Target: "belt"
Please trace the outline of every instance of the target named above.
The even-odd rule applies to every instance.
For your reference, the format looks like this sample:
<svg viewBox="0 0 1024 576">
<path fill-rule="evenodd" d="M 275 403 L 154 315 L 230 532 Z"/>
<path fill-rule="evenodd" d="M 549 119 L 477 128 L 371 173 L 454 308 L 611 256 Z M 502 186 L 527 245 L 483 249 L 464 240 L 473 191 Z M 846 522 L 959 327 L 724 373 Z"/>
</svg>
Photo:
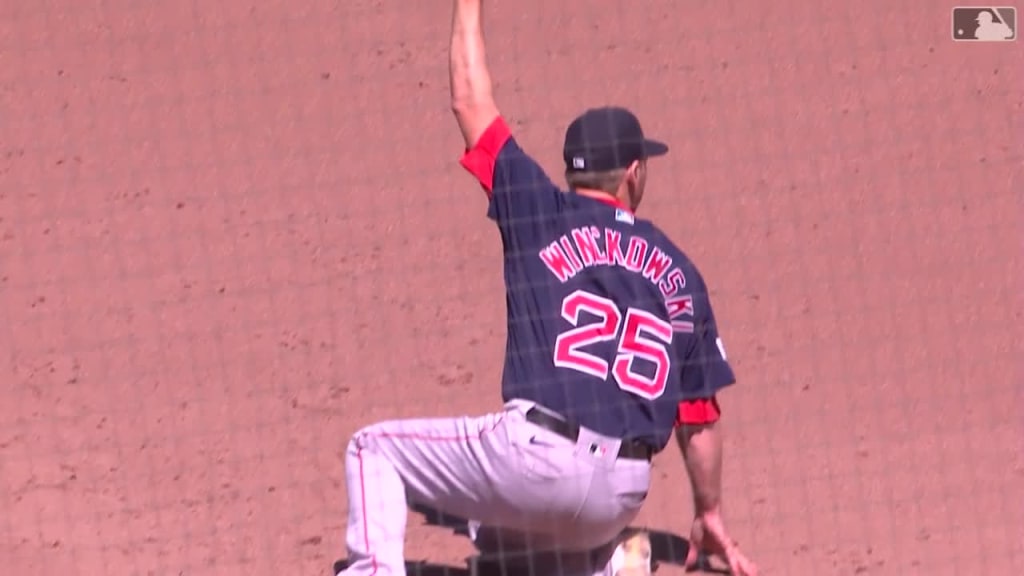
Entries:
<svg viewBox="0 0 1024 576">
<path fill-rule="evenodd" d="M 580 426 L 533 407 L 528 410 L 525 415 L 527 421 L 570 440 L 575 442 L 579 438 Z M 617 454 L 618 458 L 636 460 L 645 460 L 650 461 L 655 451 L 651 447 L 641 442 L 634 440 L 622 440 Z"/>
</svg>

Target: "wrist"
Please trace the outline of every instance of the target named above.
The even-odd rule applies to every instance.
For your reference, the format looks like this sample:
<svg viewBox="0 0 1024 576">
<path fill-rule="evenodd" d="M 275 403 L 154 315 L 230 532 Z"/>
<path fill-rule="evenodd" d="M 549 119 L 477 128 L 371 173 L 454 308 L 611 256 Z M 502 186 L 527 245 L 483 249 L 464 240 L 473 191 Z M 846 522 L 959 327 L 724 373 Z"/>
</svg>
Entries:
<svg viewBox="0 0 1024 576">
<path fill-rule="evenodd" d="M 719 501 L 712 504 L 703 504 L 695 501 L 695 515 L 702 518 L 721 517 L 721 507 Z"/>
</svg>

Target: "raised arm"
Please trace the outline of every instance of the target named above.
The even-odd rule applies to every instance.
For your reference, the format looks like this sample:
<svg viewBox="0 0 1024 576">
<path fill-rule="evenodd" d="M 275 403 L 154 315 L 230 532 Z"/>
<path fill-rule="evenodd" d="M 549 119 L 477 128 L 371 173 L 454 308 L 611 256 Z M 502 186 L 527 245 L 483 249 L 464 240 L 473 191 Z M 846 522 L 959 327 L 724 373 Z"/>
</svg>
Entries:
<svg viewBox="0 0 1024 576">
<path fill-rule="evenodd" d="M 482 0 L 453 0 L 453 16 L 450 49 L 450 79 L 451 105 L 468 149 L 474 147 L 479 139 L 499 114 L 493 95 L 492 81 L 487 67 L 482 28 Z"/>
</svg>

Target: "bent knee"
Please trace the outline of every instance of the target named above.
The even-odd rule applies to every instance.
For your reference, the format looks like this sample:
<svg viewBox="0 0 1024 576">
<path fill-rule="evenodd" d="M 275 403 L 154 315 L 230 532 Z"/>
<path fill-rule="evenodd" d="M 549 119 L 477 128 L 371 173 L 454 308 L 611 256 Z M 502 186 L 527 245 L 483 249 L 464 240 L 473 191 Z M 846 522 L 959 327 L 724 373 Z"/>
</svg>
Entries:
<svg viewBox="0 0 1024 576">
<path fill-rule="evenodd" d="M 384 436 L 382 428 L 382 423 L 375 423 L 363 427 L 354 433 L 348 443 L 347 452 L 351 454 L 355 454 L 359 452 L 374 448 L 378 439 Z"/>
</svg>

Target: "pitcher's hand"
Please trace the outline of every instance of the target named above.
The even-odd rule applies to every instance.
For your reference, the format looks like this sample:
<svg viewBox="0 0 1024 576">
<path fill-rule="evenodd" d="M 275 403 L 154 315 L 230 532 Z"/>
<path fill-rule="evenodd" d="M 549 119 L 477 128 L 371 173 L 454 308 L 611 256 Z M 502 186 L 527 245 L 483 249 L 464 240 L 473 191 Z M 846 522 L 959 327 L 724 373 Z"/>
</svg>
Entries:
<svg viewBox="0 0 1024 576">
<path fill-rule="evenodd" d="M 717 557 L 727 564 L 733 576 L 757 576 L 757 566 L 740 552 L 736 544 L 727 534 L 720 514 L 715 511 L 698 515 L 695 519 L 691 528 L 690 545 L 685 564 L 688 569 L 697 567 L 700 554 Z"/>
</svg>

